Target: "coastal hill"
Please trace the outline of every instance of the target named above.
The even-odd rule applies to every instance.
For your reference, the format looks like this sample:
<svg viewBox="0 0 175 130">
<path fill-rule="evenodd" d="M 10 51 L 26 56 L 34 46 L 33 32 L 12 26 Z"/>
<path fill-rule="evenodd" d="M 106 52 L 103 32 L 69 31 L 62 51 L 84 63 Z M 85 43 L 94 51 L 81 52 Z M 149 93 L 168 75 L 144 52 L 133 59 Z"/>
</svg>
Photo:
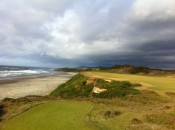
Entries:
<svg viewBox="0 0 175 130">
<path fill-rule="evenodd" d="M 164 75 L 175 74 L 175 71 L 174 70 L 170 70 L 156 69 L 151 68 L 143 66 L 139 66 L 125 65 L 115 65 L 111 67 L 89 67 L 83 66 L 76 68 L 59 68 L 55 70 L 58 70 L 70 72 L 74 72 L 87 71 L 103 71 L 116 73 L 127 74 L 133 74 L 146 75 L 159 76 Z"/>
<path fill-rule="evenodd" d="M 175 78 L 174 71 L 159 70 L 146 67 L 136 67 L 125 65 L 123 66 L 115 66 L 107 68 L 101 67 L 97 68 L 65 68 L 57 70 L 74 71 L 79 72 L 66 82 L 60 85 L 47 96 L 29 96 L 17 99 L 5 98 L 0 104 L 0 129 L 3 130 L 36 130 L 70 130 L 68 129 L 77 130 L 85 129 L 90 130 L 175 130 L 175 124 L 174 120 L 175 114 Z M 152 75 L 153 71 L 156 75 Z"/>
</svg>

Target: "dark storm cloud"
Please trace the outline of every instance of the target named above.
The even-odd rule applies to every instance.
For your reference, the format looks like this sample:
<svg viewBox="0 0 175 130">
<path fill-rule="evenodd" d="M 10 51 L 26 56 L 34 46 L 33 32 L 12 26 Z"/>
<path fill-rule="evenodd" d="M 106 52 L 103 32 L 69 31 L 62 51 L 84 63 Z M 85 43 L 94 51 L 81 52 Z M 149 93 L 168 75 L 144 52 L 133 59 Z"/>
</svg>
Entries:
<svg viewBox="0 0 175 130">
<path fill-rule="evenodd" d="M 164 40 L 160 41 L 153 41 L 149 43 L 145 43 L 137 48 L 144 51 L 164 51 L 169 50 L 167 51 L 175 50 L 175 39 L 172 40 L 168 40 L 162 41 Z"/>
<path fill-rule="evenodd" d="M 0 0 L 0 64 L 10 64 L 40 66 L 88 66 L 108 66 L 116 64 L 121 64 L 144 65 L 153 67 L 168 68 L 174 68 L 175 62 L 175 7 L 174 9 L 175 2 L 171 0 L 166 1 L 162 0 L 153 0 L 149 1 L 145 0 L 112 0 L 108 1 L 104 0 L 53 0 L 29 0 L 20 0 L 16 1 L 10 0 Z"/>
</svg>

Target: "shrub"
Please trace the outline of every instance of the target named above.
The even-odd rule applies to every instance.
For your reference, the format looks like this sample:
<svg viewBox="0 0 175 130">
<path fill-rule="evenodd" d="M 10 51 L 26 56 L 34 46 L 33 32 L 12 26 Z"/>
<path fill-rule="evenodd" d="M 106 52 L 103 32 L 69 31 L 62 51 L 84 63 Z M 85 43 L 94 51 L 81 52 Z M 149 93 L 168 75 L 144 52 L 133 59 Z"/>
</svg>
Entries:
<svg viewBox="0 0 175 130">
<path fill-rule="evenodd" d="M 2 119 L 1 118 L 5 113 L 4 106 L 5 105 L 0 104 L 0 123 Z"/>
<path fill-rule="evenodd" d="M 174 117 L 175 119 L 175 113 L 173 112 L 169 113 L 161 112 L 162 113 L 157 113 L 150 115 L 146 115 L 145 118 L 147 122 L 155 124 L 162 125 L 170 129 L 175 129 L 175 122 Z"/>
<path fill-rule="evenodd" d="M 100 93 L 93 93 L 93 97 L 100 98 L 108 98 L 123 97 L 127 95 L 133 94 L 132 95 L 138 94 L 141 92 L 138 90 L 134 89 L 134 86 L 137 84 L 133 84 L 127 81 L 112 81 L 111 83 L 103 80 L 101 79 L 99 80 L 97 80 L 96 83 L 97 86 L 101 86 L 103 88 L 107 89 L 107 91 Z"/>
<path fill-rule="evenodd" d="M 67 82 L 61 85 L 50 94 L 52 96 L 60 96 L 64 98 L 71 97 L 76 97 L 80 96 L 84 97 L 82 96 L 88 97 L 93 88 L 93 85 L 92 84 L 88 84 L 88 86 L 86 83 L 87 77 L 84 76 L 80 74 L 77 75 L 73 77 Z"/>
<path fill-rule="evenodd" d="M 133 88 L 134 87 L 138 87 L 142 85 L 138 83 L 137 83 L 132 83 Z"/>
<path fill-rule="evenodd" d="M 91 84 L 87 84 L 89 85 L 86 85 L 82 87 L 80 95 L 83 96 L 88 97 L 90 93 L 91 93 L 93 89 L 93 85 Z"/>
<path fill-rule="evenodd" d="M 106 118 L 113 118 L 113 117 L 121 115 L 121 112 L 119 111 L 112 111 L 108 110 L 106 111 L 102 111 L 102 115 Z"/>
<path fill-rule="evenodd" d="M 141 91 L 131 88 L 111 88 L 113 89 L 109 89 L 105 92 L 99 93 L 93 93 L 93 97 L 100 98 L 111 98 L 120 97 L 124 97 L 128 95 L 133 95 L 141 93 L 139 92 Z"/>
</svg>

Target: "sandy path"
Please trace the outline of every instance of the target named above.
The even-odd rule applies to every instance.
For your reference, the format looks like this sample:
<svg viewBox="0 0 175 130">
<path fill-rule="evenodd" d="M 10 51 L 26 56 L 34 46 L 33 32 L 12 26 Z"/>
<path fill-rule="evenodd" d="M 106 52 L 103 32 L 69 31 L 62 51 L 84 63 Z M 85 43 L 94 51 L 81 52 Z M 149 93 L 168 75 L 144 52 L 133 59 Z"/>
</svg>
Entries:
<svg viewBox="0 0 175 130">
<path fill-rule="evenodd" d="M 0 100 L 1 100 L 8 97 L 9 98 L 16 98 L 23 97 L 29 95 L 46 95 L 50 93 L 53 90 L 59 85 L 65 82 L 71 78 L 76 73 L 66 73 L 62 74 L 57 74 L 50 76 L 41 77 L 31 78 L 20 79 L 12 80 L 0 81 Z"/>
</svg>

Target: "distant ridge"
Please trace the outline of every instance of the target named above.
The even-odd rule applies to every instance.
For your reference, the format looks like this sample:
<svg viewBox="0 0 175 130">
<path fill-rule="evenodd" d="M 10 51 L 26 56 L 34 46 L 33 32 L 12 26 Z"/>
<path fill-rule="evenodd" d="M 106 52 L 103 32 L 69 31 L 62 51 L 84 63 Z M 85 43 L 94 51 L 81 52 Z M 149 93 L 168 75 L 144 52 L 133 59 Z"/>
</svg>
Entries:
<svg viewBox="0 0 175 130">
<path fill-rule="evenodd" d="M 106 68 L 107 71 L 112 72 L 119 73 L 134 74 L 147 75 L 151 75 L 153 76 L 160 75 L 175 74 L 175 71 L 173 70 L 169 70 L 155 69 L 144 66 L 139 66 L 123 65 L 116 65 L 109 68 Z"/>
<path fill-rule="evenodd" d="M 164 75 L 175 74 L 175 70 L 169 70 L 155 69 L 144 66 L 140 66 L 124 65 L 115 65 L 111 67 L 91 67 L 83 66 L 75 68 L 59 68 L 55 70 L 57 70 L 71 72 L 89 71 L 106 71 L 116 73 L 131 74 L 148 75 L 156 76 L 157 75 Z"/>
<path fill-rule="evenodd" d="M 134 67 L 136 66 L 126 65 L 116 65 L 110 68 L 112 69 L 109 70 L 114 71 L 115 71 L 119 73 L 123 73 L 138 74 L 146 74 L 153 75 L 162 74 L 166 72 L 167 72 L 169 71 L 158 69 L 153 69 L 148 67 L 142 66 Z"/>
</svg>

